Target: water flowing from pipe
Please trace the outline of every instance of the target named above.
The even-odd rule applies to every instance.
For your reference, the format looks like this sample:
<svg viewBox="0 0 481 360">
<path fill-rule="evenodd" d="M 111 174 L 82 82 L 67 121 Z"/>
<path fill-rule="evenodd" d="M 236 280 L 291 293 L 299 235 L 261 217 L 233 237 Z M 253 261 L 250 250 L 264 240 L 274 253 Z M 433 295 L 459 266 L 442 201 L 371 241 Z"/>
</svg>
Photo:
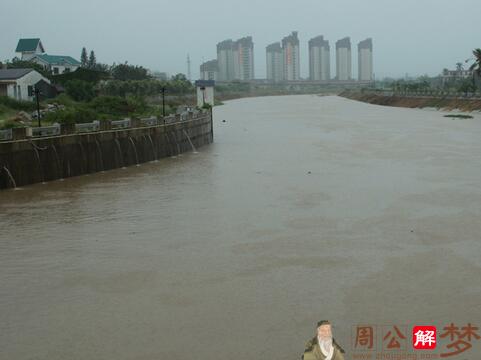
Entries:
<svg viewBox="0 0 481 360">
<path fill-rule="evenodd" d="M 57 173 L 57 177 L 61 180 L 63 180 L 63 176 L 60 161 L 60 159 L 56 148 L 55 145 L 52 145 L 52 148 L 56 158 Z"/>
<path fill-rule="evenodd" d="M 81 170 L 80 168 L 81 173 L 87 172 L 84 170 L 86 169 L 85 165 L 87 161 L 85 155 L 85 150 L 83 145 L 81 141 L 79 141 L 79 146 L 81 150 Z"/>
<path fill-rule="evenodd" d="M 199 153 L 196 150 L 196 149 L 192 141 L 191 140 L 191 139 L 185 129 L 184 128 L 183 132 L 187 138 L 191 146 L 193 153 Z"/>
<path fill-rule="evenodd" d="M 150 142 L 152 150 L 153 160 L 154 161 L 158 160 L 157 159 L 156 153 L 153 141 L 151 136 L 150 134 L 147 136 Z"/>
<path fill-rule="evenodd" d="M 119 156 L 120 162 L 119 166 L 123 168 L 124 167 L 123 156 L 121 149 L 121 145 L 118 139 L 117 138 L 113 141 L 115 141 L 117 149 L 118 149 Z"/>
<path fill-rule="evenodd" d="M 14 189 L 18 188 L 17 187 L 16 182 L 14 178 L 9 170 L 5 165 L 3 168 L 4 170 L 7 174 Z"/>
<path fill-rule="evenodd" d="M 38 167 L 41 176 L 42 182 L 43 183 L 45 183 L 45 179 L 43 169 L 41 162 L 40 157 L 38 150 L 38 147 L 32 142 L 29 143 L 32 145 L 32 146 L 36 155 Z"/>
<path fill-rule="evenodd" d="M 103 156 L 102 150 L 99 142 L 97 138 L 95 138 L 95 143 L 96 143 L 99 154 L 100 165 L 102 173 L 104 171 L 104 167 Z"/>
<path fill-rule="evenodd" d="M 136 161 L 136 165 L 139 166 L 140 166 L 139 162 L 138 155 L 137 151 L 136 146 L 132 138 L 130 137 L 129 136 L 129 140 L 132 145 L 135 155 Z"/>
<path fill-rule="evenodd" d="M 177 140 L 177 136 L 176 138 L 175 132 L 173 132 L 171 133 L 177 146 L 177 155 L 180 156 L 181 152 L 180 146 L 178 141 Z"/>
</svg>

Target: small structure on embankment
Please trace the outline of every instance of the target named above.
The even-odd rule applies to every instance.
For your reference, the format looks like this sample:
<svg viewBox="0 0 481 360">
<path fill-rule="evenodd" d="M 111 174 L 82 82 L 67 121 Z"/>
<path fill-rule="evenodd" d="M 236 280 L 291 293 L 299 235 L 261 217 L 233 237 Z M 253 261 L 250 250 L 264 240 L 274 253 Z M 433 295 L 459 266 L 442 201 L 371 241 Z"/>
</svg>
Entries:
<svg viewBox="0 0 481 360">
<path fill-rule="evenodd" d="M 215 80 L 196 80 L 195 84 L 197 91 L 197 106 L 201 108 L 208 104 L 213 107 L 215 102 L 214 95 Z"/>
<path fill-rule="evenodd" d="M 27 185 L 134 165 L 186 152 L 212 142 L 213 138 L 212 112 L 203 110 L 161 118 L 133 119 L 97 122 L 65 126 L 58 125 L 40 128 L 18 128 L 0 131 L 0 189 Z"/>
</svg>

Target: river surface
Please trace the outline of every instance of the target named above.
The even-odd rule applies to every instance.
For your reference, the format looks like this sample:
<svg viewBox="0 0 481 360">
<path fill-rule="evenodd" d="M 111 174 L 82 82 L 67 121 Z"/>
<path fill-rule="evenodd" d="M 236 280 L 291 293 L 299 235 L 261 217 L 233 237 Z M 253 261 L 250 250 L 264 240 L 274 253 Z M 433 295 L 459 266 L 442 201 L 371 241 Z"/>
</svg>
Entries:
<svg viewBox="0 0 481 360">
<path fill-rule="evenodd" d="M 305 341 L 313 335 L 316 321 L 328 318 L 334 325 L 334 336 L 350 354 L 353 324 L 465 324 L 469 321 L 481 327 L 481 115 L 471 120 L 447 120 L 440 112 L 374 106 L 337 97 L 289 96 L 234 100 L 214 109 L 215 143 L 193 153 L 128 168 L 0 192 L 0 359 L 169 359 L 277 359 L 300 359 Z M 481 339 L 470 350 L 474 360 L 481 352 Z"/>
</svg>

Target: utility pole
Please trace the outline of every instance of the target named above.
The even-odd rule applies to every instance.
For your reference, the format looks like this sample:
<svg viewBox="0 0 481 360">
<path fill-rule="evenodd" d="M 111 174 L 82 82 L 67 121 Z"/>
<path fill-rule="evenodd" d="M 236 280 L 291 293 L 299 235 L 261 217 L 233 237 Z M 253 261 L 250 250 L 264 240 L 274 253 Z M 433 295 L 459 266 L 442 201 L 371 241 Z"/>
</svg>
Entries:
<svg viewBox="0 0 481 360">
<path fill-rule="evenodd" d="M 37 110 L 38 126 L 41 127 L 40 109 L 40 104 L 39 99 L 40 91 L 36 86 L 34 91 L 36 98 Z"/>
<path fill-rule="evenodd" d="M 161 88 L 162 96 L 162 108 L 163 120 L 165 126 L 165 92 L 166 88 L 164 87 Z"/>
<path fill-rule="evenodd" d="M 187 54 L 187 78 L 190 82 L 191 80 L 191 62 L 189 54 Z"/>
</svg>

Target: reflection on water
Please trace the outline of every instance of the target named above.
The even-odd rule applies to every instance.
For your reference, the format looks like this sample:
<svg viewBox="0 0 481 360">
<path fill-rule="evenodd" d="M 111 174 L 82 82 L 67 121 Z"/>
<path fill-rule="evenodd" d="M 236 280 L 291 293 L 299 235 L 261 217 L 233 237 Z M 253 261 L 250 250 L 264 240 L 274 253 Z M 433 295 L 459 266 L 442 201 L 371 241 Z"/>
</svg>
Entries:
<svg viewBox="0 0 481 360">
<path fill-rule="evenodd" d="M 0 359 L 184 359 L 193 356 L 205 359 L 297 359 L 317 320 L 329 317 L 336 325 L 336 338 L 349 349 L 350 326 L 358 322 L 381 323 L 407 323 L 424 320 L 473 321 L 481 313 L 479 276 L 481 272 L 480 250 L 481 178 L 481 119 L 458 121 L 443 118 L 439 113 L 372 106 L 335 97 L 294 96 L 235 100 L 215 109 L 215 143 L 190 153 L 152 163 L 0 193 L 0 324 Z M 463 313 L 445 317 L 462 300 Z M 417 302 L 418 297 L 430 297 L 440 300 L 433 303 Z"/>
</svg>

